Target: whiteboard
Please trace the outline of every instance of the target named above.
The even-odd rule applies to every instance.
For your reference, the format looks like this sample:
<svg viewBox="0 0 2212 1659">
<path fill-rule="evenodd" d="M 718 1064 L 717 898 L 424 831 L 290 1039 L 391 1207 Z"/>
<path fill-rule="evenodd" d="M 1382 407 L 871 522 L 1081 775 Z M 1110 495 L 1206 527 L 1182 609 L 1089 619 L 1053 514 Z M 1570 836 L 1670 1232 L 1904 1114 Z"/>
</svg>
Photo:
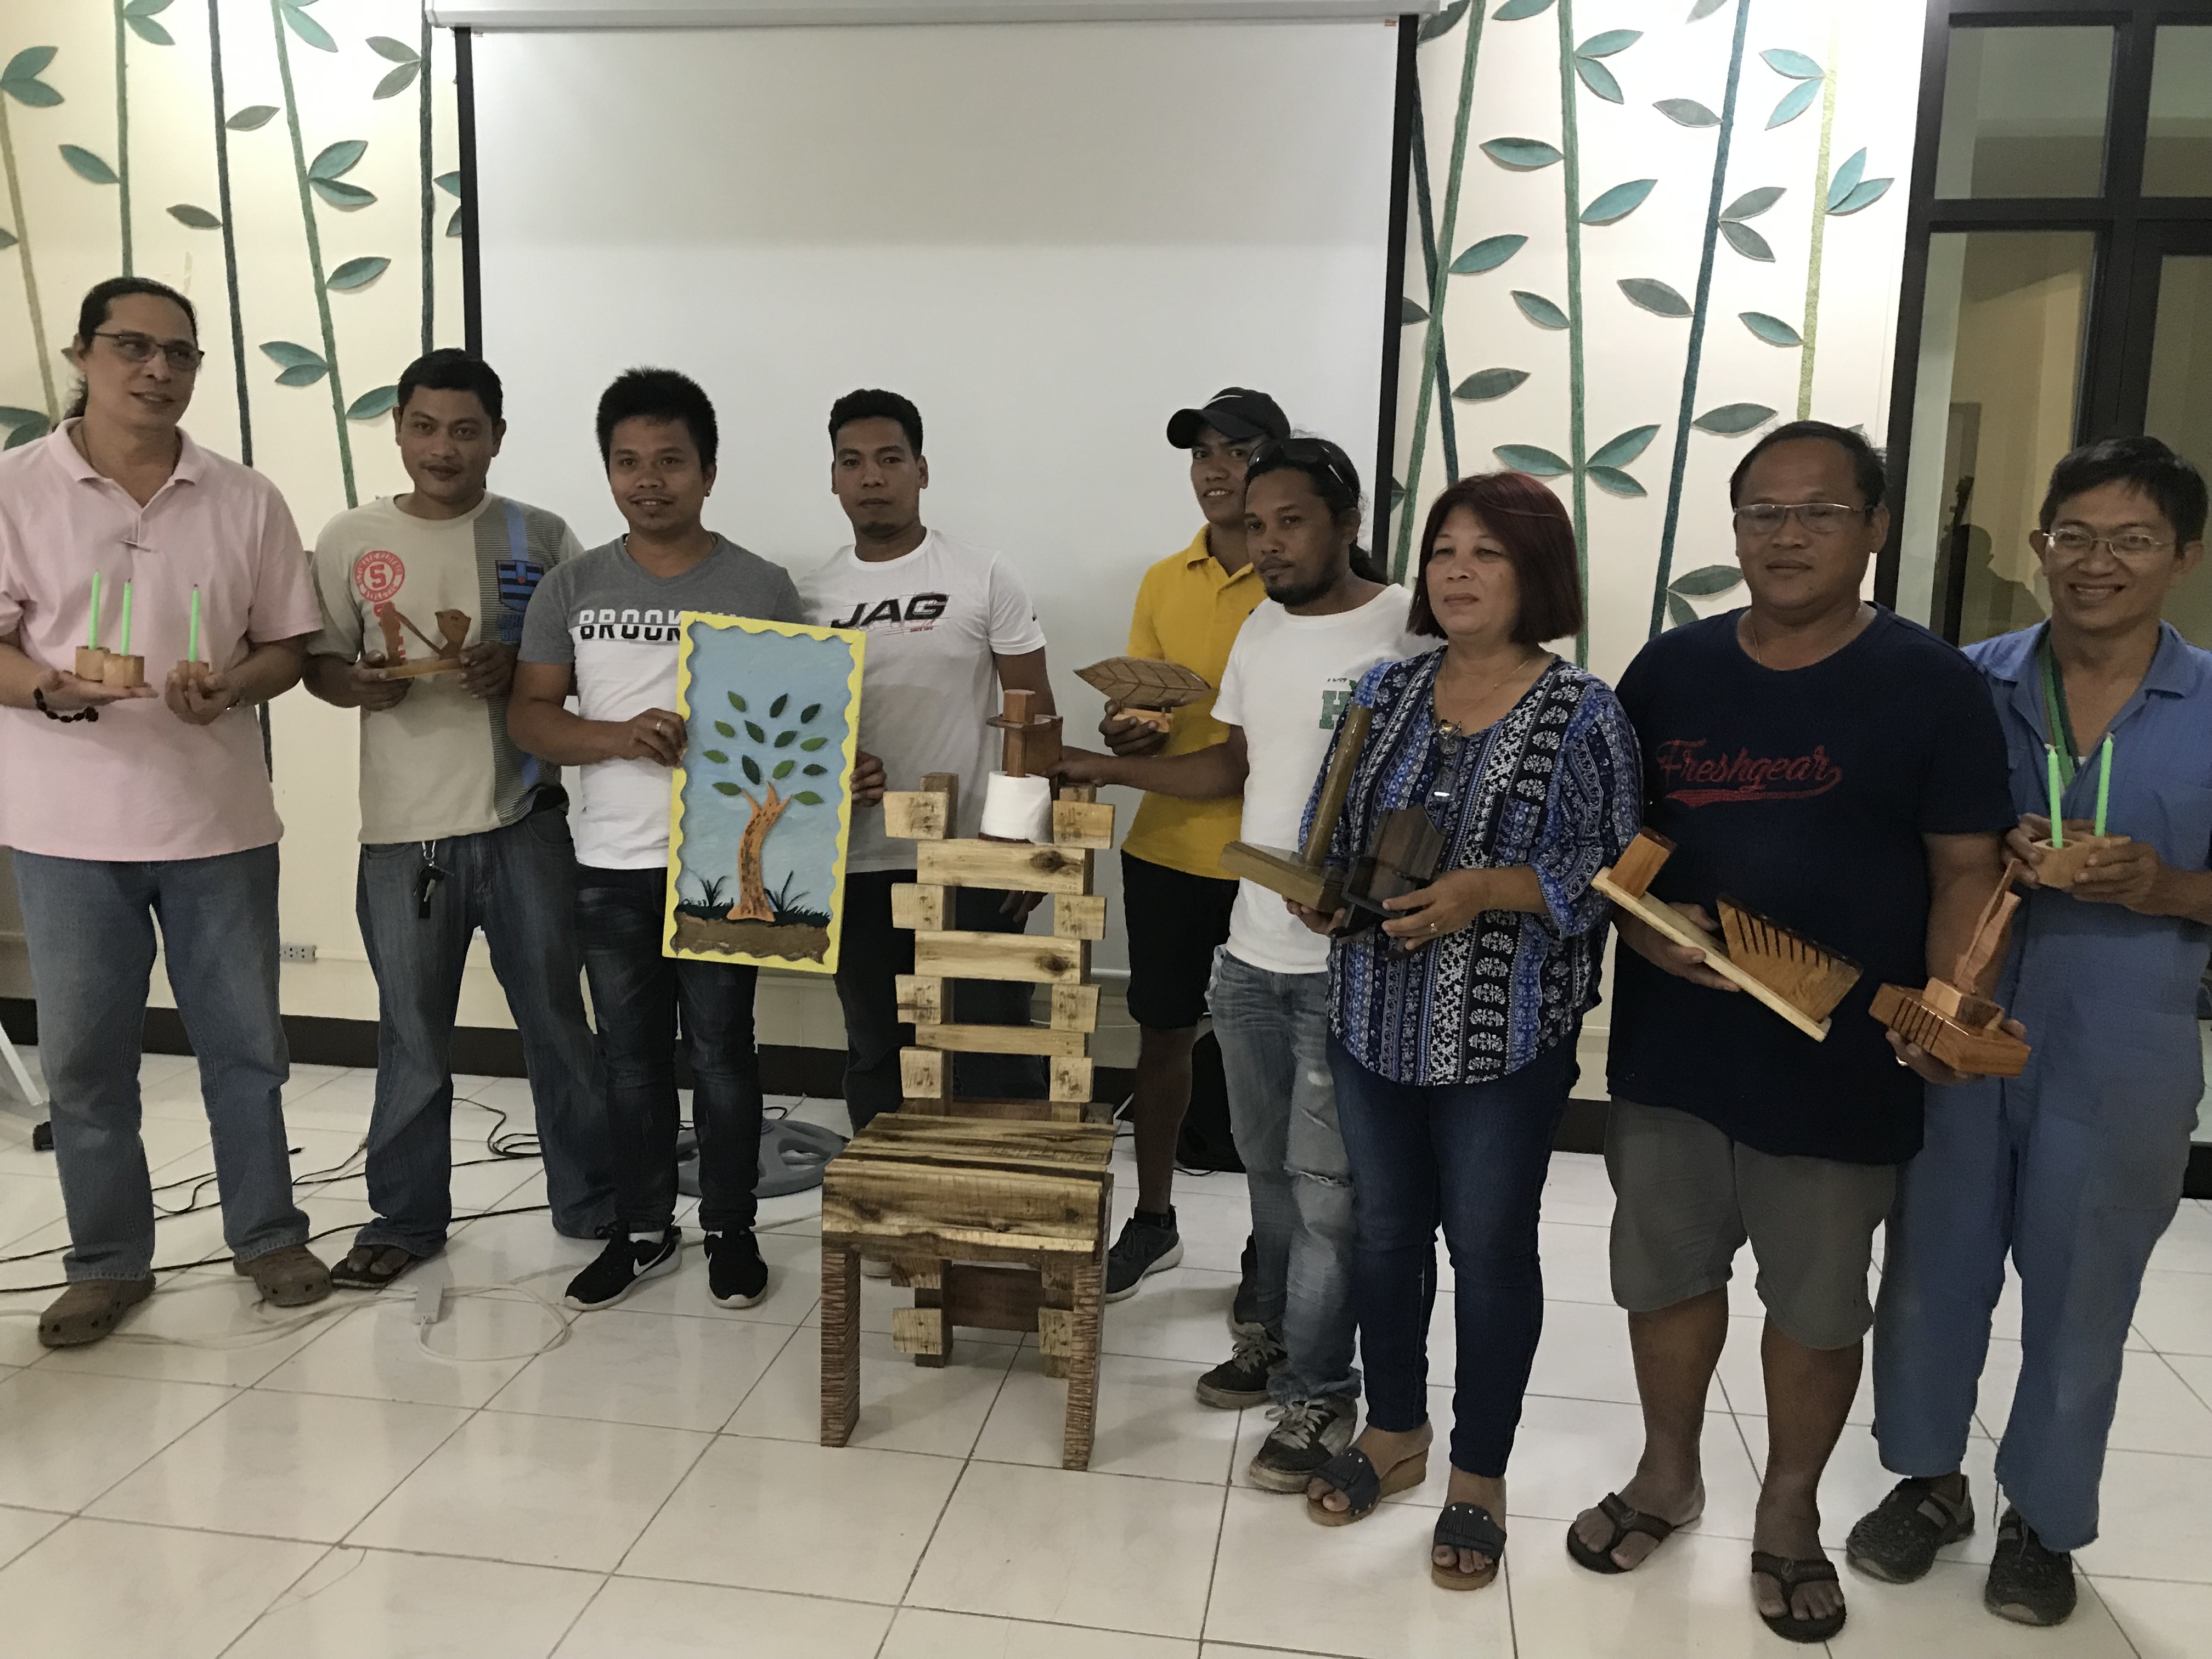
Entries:
<svg viewBox="0 0 2212 1659">
<path fill-rule="evenodd" d="M 1071 671 L 1124 648 L 1131 601 L 1145 567 L 1187 544 L 1200 526 L 1183 458 L 1164 442 L 1167 416 L 1232 383 L 1273 392 L 1297 427 L 1334 438 L 1363 464 L 1375 453 L 1388 233 L 1396 30 L 1374 22 L 1131 24 L 487 34 L 474 43 L 484 353 L 506 381 L 509 429 L 495 487 L 564 514 L 589 546 L 620 533 L 592 433 L 597 397 L 615 374 L 642 363 L 680 368 L 700 380 L 717 404 L 722 453 L 708 525 L 801 574 L 851 538 L 829 488 L 828 407 L 854 386 L 889 386 L 922 410 L 933 483 L 922 500 L 926 522 L 1007 555 L 1037 603 L 1071 740 L 1094 727 L 1101 702 Z M 1100 963 L 1121 964 L 1118 921 Z"/>
</svg>

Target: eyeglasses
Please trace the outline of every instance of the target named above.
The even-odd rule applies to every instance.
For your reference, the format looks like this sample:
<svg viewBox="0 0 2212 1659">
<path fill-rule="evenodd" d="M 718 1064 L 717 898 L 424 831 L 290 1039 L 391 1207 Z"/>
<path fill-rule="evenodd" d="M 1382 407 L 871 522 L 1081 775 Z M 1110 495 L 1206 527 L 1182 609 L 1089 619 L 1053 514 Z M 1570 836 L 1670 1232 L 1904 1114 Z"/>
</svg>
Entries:
<svg viewBox="0 0 2212 1659">
<path fill-rule="evenodd" d="M 1738 532 L 1763 536 L 1778 534 L 1793 514 L 1809 534 L 1820 538 L 1839 534 L 1852 520 L 1869 517 L 1873 510 L 1831 501 L 1788 504 L 1760 503 L 1735 507 L 1732 519 Z"/>
<path fill-rule="evenodd" d="M 2033 532 L 2030 539 L 2040 553 L 2071 562 L 2086 557 L 2100 544 L 2108 547 L 2116 556 L 2124 559 L 2142 558 L 2172 550 L 2175 544 L 2138 532 L 2107 537 L 2093 535 L 2087 531 L 2071 526 Z"/>
<path fill-rule="evenodd" d="M 92 337 L 112 340 L 118 352 L 128 361 L 138 364 L 149 362 L 158 352 L 165 356 L 171 369 L 180 374 L 195 374 L 206 355 L 196 346 L 186 343 L 157 341 L 151 337 L 137 332 L 99 331 Z"/>
</svg>

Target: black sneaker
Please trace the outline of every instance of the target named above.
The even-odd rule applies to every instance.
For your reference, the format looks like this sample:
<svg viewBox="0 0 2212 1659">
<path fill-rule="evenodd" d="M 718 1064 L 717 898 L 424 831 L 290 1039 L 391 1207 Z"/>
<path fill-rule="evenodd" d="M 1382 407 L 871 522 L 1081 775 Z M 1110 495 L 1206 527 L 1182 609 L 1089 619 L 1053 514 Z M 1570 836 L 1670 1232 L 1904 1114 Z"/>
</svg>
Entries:
<svg viewBox="0 0 2212 1659">
<path fill-rule="evenodd" d="M 1241 1409 L 1267 1403 L 1270 1379 L 1286 1360 L 1285 1350 L 1261 1328 L 1251 1334 L 1239 1334 L 1231 1358 L 1205 1373 L 1196 1382 L 1195 1394 L 1200 1403 L 1222 1409 Z"/>
<path fill-rule="evenodd" d="M 1350 1444 L 1356 1426 L 1357 1401 L 1350 1398 L 1332 1396 L 1316 1400 L 1294 1401 L 1276 1410 L 1278 1421 L 1249 1467 L 1248 1473 L 1255 1485 L 1270 1491 L 1290 1492 L 1305 1492 L 1316 1471 Z"/>
<path fill-rule="evenodd" d="M 1162 1227 L 1132 1215 L 1109 1254 L 1103 1299 L 1108 1303 L 1121 1300 L 1133 1293 L 1143 1277 L 1175 1267 L 1182 1261 L 1183 1253 L 1179 1234 L 1173 1225 Z"/>
<path fill-rule="evenodd" d="M 1227 1317 L 1231 1336 L 1243 1337 L 1261 1334 L 1265 1328 L 1259 1318 L 1255 1281 L 1256 1272 L 1256 1249 L 1255 1239 L 1248 1234 L 1240 1258 L 1240 1280 Z"/>
<path fill-rule="evenodd" d="M 671 1226 L 659 1240 L 633 1241 L 626 1232 L 609 1241 L 601 1255 L 569 1283 L 564 1298 L 569 1308 L 587 1310 L 610 1306 L 623 1300 L 636 1285 L 647 1279 L 674 1271 L 679 1264 L 682 1235 L 680 1228 Z"/>
<path fill-rule="evenodd" d="M 1998 1616 L 2025 1626 L 2048 1626 L 2063 1623 L 2075 1610 L 2077 1595 L 2069 1553 L 2049 1551 L 2014 1508 L 2007 1508 L 2001 1520 L 1996 1552 L 1990 1566 L 1984 1595 L 1985 1607 Z"/>
<path fill-rule="evenodd" d="M 769 1273 L 750 1229 L 738 1231 L 705 1234 L 703 1248 L 708 1261 L 709 1296 L 716 1304 L 728 1309 L 755 1306 L 765 1297 Z"/>
</svg>

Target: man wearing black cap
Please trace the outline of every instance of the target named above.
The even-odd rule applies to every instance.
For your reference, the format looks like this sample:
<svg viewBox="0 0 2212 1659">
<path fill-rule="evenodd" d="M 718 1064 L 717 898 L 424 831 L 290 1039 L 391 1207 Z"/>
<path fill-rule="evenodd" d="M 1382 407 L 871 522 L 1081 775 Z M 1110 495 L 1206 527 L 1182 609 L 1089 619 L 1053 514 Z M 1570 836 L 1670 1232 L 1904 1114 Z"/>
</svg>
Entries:
<svg viewBox="0 0 2212 1659">
<path fill-rule="evenodd" d="M 1141 1031 L 1133 1110 L 1139 1178 L 1136 1208 L 1109 1253 L 1105 1296 L 1110 1301 L 1132 1294 L 1144 1276 L 1176 1265 L 1183 1254 L 1171 1203 L 1175 1146 L 1191 1092 L 1191 1063 L 1215 951 L 1225 939 L 1239 884 L 1219 868 L 1222 848 L 1238 834 L 1241 803 L 1235 799 L 1198 802 L 1147 793 L 1121 850 L 1123 896 L 1130 958 L 1128 1012 Z M 1287 437 L 1290 425 L 1276 401 L 1263 392 L 1232 386 L 1200 407 L 1179 410 L 1166 426 L 1169 442 L 1189 453 L 1191 483 L 1206 523 L 1188 546 L 1149 568 L 1137 594 L 1128 647 L 1130 655 L 1177 662 L 1218 688 L 1238 629 L 1266 594 L 1247 557 L 1243 471 L 1252 447 L 1264 437 Z M 1101 732 L 1117 754 L 1182 754 L 1225 741 L 1210 695 L 1175 712 L 1164 737 L 1127 716 L 1109 717 Z"/>
</svg>

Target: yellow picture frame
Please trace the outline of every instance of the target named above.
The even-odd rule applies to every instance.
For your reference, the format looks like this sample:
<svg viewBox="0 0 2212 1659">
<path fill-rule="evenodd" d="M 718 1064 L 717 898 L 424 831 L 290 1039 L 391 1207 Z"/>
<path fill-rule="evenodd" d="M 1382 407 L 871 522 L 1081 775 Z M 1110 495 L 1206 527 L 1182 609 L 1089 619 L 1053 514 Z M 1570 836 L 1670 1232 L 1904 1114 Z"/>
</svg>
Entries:
<svg viewBox="0 0 2212 1659">
<path fill-rule="evenodd" d="M 672 775 L 668 879 L 664 913 L 663 954 L 680 959 L 834 974 L 839 955 L 866 637 L 859 631 L 687 611 L 679 615 L 677 710 L 685 721 L 686 746 Z M 805 836 L 774 836 L 793 809 L 804 811 Z"/>
</svg>

